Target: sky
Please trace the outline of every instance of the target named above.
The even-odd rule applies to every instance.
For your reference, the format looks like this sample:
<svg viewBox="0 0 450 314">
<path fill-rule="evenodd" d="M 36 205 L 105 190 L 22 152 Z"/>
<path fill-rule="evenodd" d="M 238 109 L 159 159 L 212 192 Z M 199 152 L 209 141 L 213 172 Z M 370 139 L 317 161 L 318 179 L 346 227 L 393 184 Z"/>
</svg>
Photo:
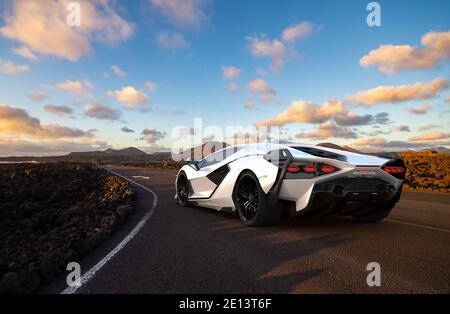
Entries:
<svg viewBox="0 0 450 314">
<path fill-rule="evenodd" d="M 108 148 L 138 147 L 148 152 L 183 148 L 210 139 L 243 142 L 256 135 L 271 130 L 270 139 L 281 142 L 315 144 L 325 142 L 347 145 L 365 151 L 424 149 L 450 145 L 450 17 L 450 1 L 379 1 L 380 26 L 369 26 L 367 20 L 372 11 L 367 9 L 369 1 L 206 0 L 66 1 L 40 0 L 0 1 L 0 156 L 40 155 L 57 155 L 75 151 L 102 150 Z"/>
</svg>

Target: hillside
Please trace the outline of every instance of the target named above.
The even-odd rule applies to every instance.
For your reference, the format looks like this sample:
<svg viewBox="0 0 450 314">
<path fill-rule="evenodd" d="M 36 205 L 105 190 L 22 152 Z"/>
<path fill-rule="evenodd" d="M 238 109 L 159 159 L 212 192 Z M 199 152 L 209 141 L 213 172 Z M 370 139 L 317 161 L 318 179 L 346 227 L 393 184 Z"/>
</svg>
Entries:
<svg viewBox="0 0 450 314">
<path fill-rule="evenodd" d="M 99 151 L 77 152 L 72 152 L 67 155 L 69 156 L 75 157 L 78 156 L 96 156 L 100 157 L 105 156 L 147 156 L 147 153 L 144 152 L 134 147 L 130 147 L 126 148 L 117 150 L 113 149 L 107 149 L 103 151 Z"/>
</svg>

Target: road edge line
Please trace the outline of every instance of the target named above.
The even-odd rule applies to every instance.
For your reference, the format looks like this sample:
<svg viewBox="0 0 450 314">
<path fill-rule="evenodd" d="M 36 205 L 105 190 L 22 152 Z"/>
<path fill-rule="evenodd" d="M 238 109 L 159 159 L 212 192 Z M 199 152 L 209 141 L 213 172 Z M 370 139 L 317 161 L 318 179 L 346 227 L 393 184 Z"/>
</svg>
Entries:
<svg viewBox="0 0 450 314">
<path fill-rule="evenodd" d="M 412 223 L 394 219 L 386 218 L 388 219 L 384 219 L 384 221 L 401 224 L 417 227 L 419 228 L 431 230 L 438 231 L 446 233 L 450 233 L 450 230 L 440 228 L 436 227 L 429 226 Z"/>
<path fill-rule="evenodd" d="M 158 198 L 156 193 L 150 189 L 114 171 L 109 169 L 104 169 L 126 180 L 131 183 L 136 185 L 151 193 L 153 196 L 153 203 L 151 208 L 124 239 L 112 250 L 104 257 L 86 272 L 82 275 L 80 279 L 81 283 L 79 286 L 69 286 L 59 294 L 73 294 L 95 276 L 98 271 L 110 260 L 123 248 L 127 245 L 127 244 L 142 228 L 145 224 L 152 216 L 156 208 L 158 202 Z"/>
</svg>

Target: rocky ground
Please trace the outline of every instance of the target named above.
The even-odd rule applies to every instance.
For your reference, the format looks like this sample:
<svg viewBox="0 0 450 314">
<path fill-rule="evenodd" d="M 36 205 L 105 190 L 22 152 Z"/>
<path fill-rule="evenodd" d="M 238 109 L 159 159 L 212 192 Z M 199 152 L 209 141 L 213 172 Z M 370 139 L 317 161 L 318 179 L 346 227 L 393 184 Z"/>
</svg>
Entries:
<svg viewBox="0 0 450 314">
<path fill-rule="evenodd" d="M 0 165 L 0 293 L 29 293 L 35 291 L 41 284 L 48 283 L 63 272 L 69 262 L 77 261 L 88 253 L 124 223 L 133 210 L 132 198 L 133 194 L 128 182 L 88 164 L 74 164 L 60 163 L 58 164 L 30 164 Z"/>
</svg>

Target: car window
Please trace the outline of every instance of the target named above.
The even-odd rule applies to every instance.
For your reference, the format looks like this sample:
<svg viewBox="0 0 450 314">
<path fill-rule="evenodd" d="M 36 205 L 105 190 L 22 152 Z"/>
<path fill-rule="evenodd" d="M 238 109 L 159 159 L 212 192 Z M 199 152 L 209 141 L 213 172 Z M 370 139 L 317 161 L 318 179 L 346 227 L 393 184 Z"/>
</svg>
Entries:
<svg viewBox="0 0 450 314">
<path fill-rule="evenodd" d="M 199 163 L 199 167 L 202 168 L 210 166 L 220 162 L 229 157 L 236 152 L 242 148 L 233 146 L 228 148 L 227 148 L 211 154 L 206 157 L 201 161 Z"/>
</svg>

